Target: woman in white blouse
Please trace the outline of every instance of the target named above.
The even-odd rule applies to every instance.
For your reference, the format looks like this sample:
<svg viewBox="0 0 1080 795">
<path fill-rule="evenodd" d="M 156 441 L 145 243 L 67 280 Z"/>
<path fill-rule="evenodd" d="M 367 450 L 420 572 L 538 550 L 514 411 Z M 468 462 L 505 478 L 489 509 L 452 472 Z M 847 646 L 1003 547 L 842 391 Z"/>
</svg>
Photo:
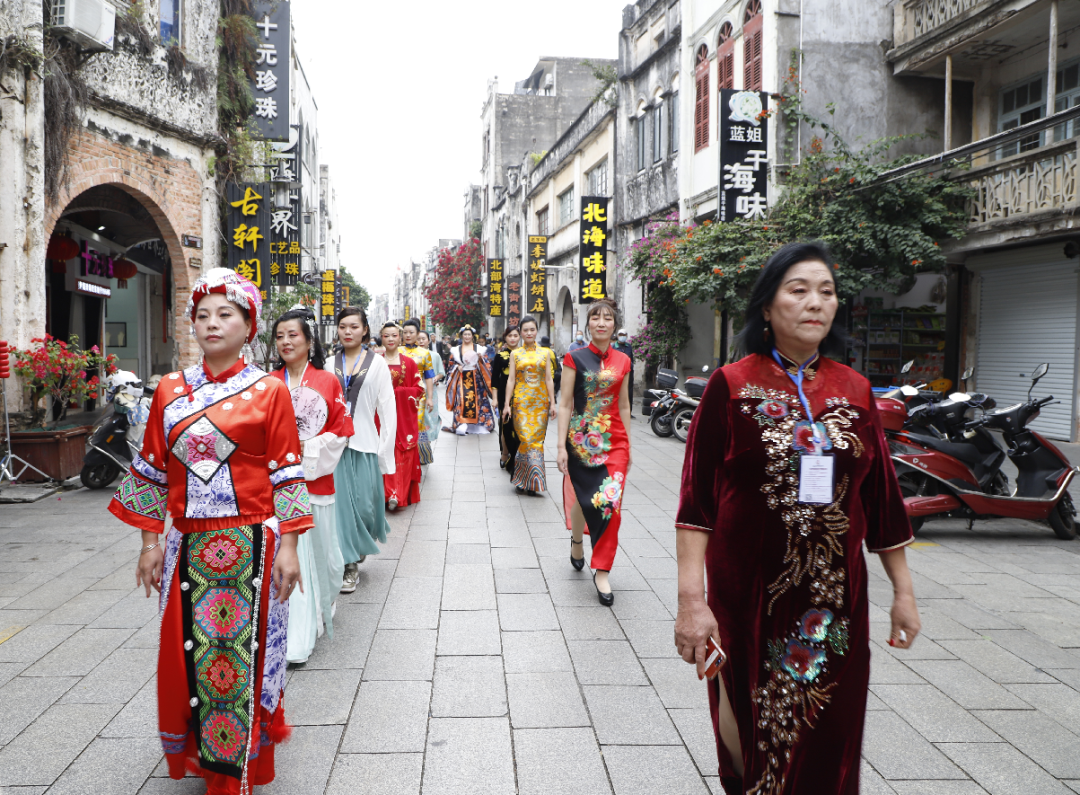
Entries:
<svg viewBox="0 0 1080 795">
<path fill-rule="evenodd" d="M 394 446 L 397 420 L 394 394 L 389 371 L 384 359 L 364 344 L 371 340 L 365 311 L 358 307 L 346 307 L 340 311 L 337 318 L 339 339 L 343 348 L 324 367 L 336 375 L 342 387 L 346 404 L 345 434 L 349 437 L 348 445 L 335 472 L 337 530 L 342 553 L 346 562 L 342 594 L 355 591 L 359 578 L 358 564 L 368 556 L 379 551 L 376 541 L 385 542 L 389 527 L 385 514 L 385 495 L 382 475 L 395 473 Z M 380 425 L 376 428 L 376 412 Z"/>
</svg>

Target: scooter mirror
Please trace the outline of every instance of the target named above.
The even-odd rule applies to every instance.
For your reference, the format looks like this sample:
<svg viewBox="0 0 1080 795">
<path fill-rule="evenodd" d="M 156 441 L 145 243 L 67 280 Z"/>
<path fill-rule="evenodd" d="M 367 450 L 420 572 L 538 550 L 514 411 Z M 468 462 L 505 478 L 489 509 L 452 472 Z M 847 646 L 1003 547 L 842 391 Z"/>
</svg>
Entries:
<svg viewBox="0 0 1080 795">
<path fill-rule="evenodd" d="M 969 367 L 962 373 L 961 378 L 962 381 L 965 381 L 971 378 L 974 372 L 974 367 Z"/>
<path fill-rule="evenodd" d="M 902 366 L 901 370 L 901 374 L 905 374 L 909 372 L 913 366 L 915 360 L 913 359 L 907 362 Z"/>
<path fill-rule="evenodd" d="M 1032 374 L 1032 378 L 1036 379 L 1040 379 L 1045 376 L 1048 371 L 1049 367 L 1048 363 L 1041 363 L 1035 370 Z"/>
<path fill-rule="evenodd" d="M 914 387 L 910 385 L 902 385 L 900 389 L 901 393 L 906 396 L 909 397 L 917 396 L 919 394 L 919 390 Z"/>
<path fill-rule="evenodd" d="M 969 394 L 961 392 L 956 392 L 949 395 L 949 399 L 955 403 L 967 402 L 971 399 Z"/>
</svg>

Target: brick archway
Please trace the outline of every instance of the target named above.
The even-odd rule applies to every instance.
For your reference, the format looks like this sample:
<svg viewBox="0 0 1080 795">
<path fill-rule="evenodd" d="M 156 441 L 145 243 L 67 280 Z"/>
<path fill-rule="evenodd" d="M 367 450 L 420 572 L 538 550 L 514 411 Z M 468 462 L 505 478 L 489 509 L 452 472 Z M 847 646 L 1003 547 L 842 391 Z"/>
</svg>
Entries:
<svg viewBox="0 0 1080 795">
<path fill-rule="evenodd" d="M 192 285 L 202 269 L 189 266 L 191 256 L 201 257 L 202 251 L 182 247 L 180 239 L 181 232 L 203 237 L 201 200 L 202 180 L 189 162 L 151 154 L 109 139 L 83 128 L 72 140 L 69 180 L 55 204 L 46 209 L 45 240 L 49 239 L 66 207 L 84 192 L 100 185 L 111 185 L 131 195 L 152 217 L 168 250 L 172 262 L 173 294 L 173 337 L 181 367 L 189 366 L 198 359 L 198 348 L 190 333 L 190 325 L 184 314 Z"/>
</svg>

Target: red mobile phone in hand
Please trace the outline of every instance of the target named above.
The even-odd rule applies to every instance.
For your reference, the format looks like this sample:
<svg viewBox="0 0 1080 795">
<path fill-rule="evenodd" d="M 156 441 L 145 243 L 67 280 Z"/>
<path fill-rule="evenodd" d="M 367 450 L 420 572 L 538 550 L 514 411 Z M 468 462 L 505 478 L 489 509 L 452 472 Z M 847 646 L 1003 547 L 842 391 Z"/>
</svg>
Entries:
<svg viewBox="0 0 1080 795">
<path fill-rule="evenodd" d="M 714 638 L 710 636 L 707 641 L 706 648 L 707 654 L 706 667 L 703 678 L 712 679 L 717 676 L 727 660 L 727 656 L 718 643 Z"/>
</svg>

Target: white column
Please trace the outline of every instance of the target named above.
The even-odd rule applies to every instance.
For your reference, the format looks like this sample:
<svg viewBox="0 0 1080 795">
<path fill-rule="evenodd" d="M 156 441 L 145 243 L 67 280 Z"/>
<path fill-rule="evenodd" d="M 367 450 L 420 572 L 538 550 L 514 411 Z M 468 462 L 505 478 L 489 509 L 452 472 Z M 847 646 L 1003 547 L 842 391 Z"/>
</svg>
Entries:
<svg viewBox="0 0 1080 795">
<path fill-rule="evenodd" d="M 1052 0 L 1050 7 L 1050 17 L 1048 51 L 1046 116 L 1054 114 L 1056 95 L 1056 77 L 1058 57 L 1058 20 L 1059 0 Z M 1046 131 L 1046 145 L 1054 143 L 1054 129 L 1049 127 Z"/>
<path fill-rule="evenodd" d="M 952 147 L 952 103 L 953 89 L 953 63 L 952 54 L 947 54 L 946 59 L 944 129 L 944 151 L 949 151 Z"/>
</svg>

